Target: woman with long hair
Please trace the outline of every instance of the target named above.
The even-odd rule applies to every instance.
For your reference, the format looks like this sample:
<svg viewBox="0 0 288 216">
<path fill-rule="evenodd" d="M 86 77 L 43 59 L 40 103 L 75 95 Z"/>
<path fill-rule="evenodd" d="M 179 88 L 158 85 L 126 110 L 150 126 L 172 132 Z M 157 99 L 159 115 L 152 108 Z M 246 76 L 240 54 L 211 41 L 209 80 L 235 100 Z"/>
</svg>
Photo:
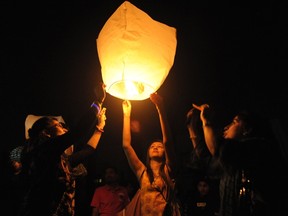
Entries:
<svg viewBox="0 0 288 216">
<path fill-rule="evenodd" d="M 131 112 L 131 102 L 126 100 L 122 102 L 123 114 L 123 148 L 130 167 L 136 176 L 140 186 L 139 195 L 138 208 L 140 212 L 134 212 L 134 215 L 145 216 L 180 215 L 179 207 L 177 204 L 175 195 L 176 191 L 174 180 L 176 175 L 176 157 L 171 134 L 166 113 L 165 111 L 162 97 L 156 93 L 150 94 L 150 99 L 155 105 L 159 116 L 162 134 L 162 139 L 153 141 L 148 148 L 146 164 L 143 163 L 138 157 L 131 144 L 130 118 Z"/>
</svg>

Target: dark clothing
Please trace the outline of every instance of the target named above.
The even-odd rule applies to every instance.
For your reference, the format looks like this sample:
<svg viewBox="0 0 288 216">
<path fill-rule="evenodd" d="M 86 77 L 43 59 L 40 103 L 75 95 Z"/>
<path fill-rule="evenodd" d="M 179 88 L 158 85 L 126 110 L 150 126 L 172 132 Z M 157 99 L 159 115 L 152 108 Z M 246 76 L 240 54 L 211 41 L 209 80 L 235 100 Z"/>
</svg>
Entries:
<svg viewBox="0 0 288 216">
<path fill-rule="evenodd" d="M 218 212 L 218 206 L 217 197 L 215 197 L 213 193 L 210 194 L 203 197 L 204 196 L 201 197 L 197 192 L 191 197 L 192 198 L 187 200 L 187 204 L 190 206 L 187 209 L 187 213 L 184 215 L 191 216 L 216 216 Z"/>
<path fill-rule="evenodd" d="M 18 216 L 51 216 L 56 210 L 65 192 L 67 192 L 67 187 L 69 186 L 71 190 L 75 190 L 75 185 L 71 182 L 67 184 L 67 178 L 75 178 L 71 175 L 67 176 L 63 167 L 71 166 L 70 170 L 72 173 L 73 168 L 80 164 L 86 158 L 94 152 L 94 148 L 88 145 L 83 145 L 84 149 L 74 153 L 65 160 L 64 152 L 69 146 L 83 143 L 87 143 L 90 137 L 95 130 L 97 120 L 94 108 L 91 108 L 85 116 L 81 120 L 77 126 L 73 128 L 63 135 L 41 141 L 38 146 L 26 155 L 26 164 L 29 160 L 29 166 L 34 168 L 29 170 L 31 178 L 31 183 L 22 206 L 22 210 Z M 58 215 L 72 215 L 60 211 Z M 73 194 L 73 191 L 69 191 L 68 194 Z M 69 163 L 67 164 L 63 165 L 63 163 Z"/>
<path fill-rule="evenodd" d="M 21 203 L 24 196 L 27 190 L 29 180 L 27 178 L 27 174 L 26 176 L 23 172 L 19 172 L 21 173 L 17 174 L 10 173 L 7 184 L 2 188 L 6 191 L 6 195 L 3 195 L 3 192 L 2 194 L 5 200 L 4 203 L 3 207 L 8 209 L 7 210 L 2 212 L 6 212 L 8 211 L 10 216 L 16 216 L 19 210 L 19 203 Z M 5 203 L 7 200 L 7 204 Z"/>
<path fill-rule="evenodd" d="M 260 210 L 259 208 L 264 209 L 265 215 L 272 215 L 270 209 L 272 204 L 270 199 L 272 190 L 272 178 L 271 174 L 276 167 L 273 167 L 273 162 L 269 161 L 268 155 L 271 155 L 270 145 L 266 140 L 258 138 L 250 138 L 239 142 L 234 140 L 222 140 L 219 149 L 218 154 L 214 155 L 218 158 L 223 171 L 220 181 L 219 189 L 220 193 L 220 216 L 241 216 L 243 215 L 248 216 L 253 215 Z M 241 187 L 242 181 L 249 179 L 245 193 L 249 197 L 244 204 L 240 202 L 241 194 Z M 247 211 L 244 214 L 243 211 Z M 242 173 L 244 177 L 243 179 Z"/>
<path fill-rule="evenodd" d="M 220 175 L 218 161 L 215 160 L 210 153 L 204 141 L 205 140 L 201 140 L 197 146 L 192 151 L 188 161 L 184 165 L 183 169 L 181 171 L 180 175 L 177 180 L 178 182 L 178 196 L 181 202 L 182 208 L 182 214 L 186 216 L 195 215 L 195 216 L 199 215 L 214 215 L 216 211 L 218 213 L 219 203 L 218 193 L 219 194 L 218 188 Z M 209 178 L 211 182 L 211 189 L 209 197 L 204 197 L 210 200 L 206 204 L 205 202 L 206 207 L 197 207 L 197 201 L 199 201 L 199 205 L 204 204 L 197 195 L 198 193 L 196 189 L 198 181 L 205 176 Z M 213 196 L 213 200 L 209 199 Z"/>
</svg>

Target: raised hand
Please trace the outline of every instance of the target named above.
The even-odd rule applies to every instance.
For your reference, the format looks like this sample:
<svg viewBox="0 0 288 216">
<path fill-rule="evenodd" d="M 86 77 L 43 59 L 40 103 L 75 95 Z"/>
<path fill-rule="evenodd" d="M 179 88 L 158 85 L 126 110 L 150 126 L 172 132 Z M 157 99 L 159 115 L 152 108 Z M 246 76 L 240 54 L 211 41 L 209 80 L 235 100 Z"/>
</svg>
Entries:
<svg viewBox="0 0 288 216">
<path fill-rule="evenodd" d="M 157 106 L 159 106 L 163 104 L 163 99 L 160 95 L 155 92 L 156 93 L 152 93 L 150 96 L 150 100 Z"/>
<path fill-rule="evenodd" d="M 197 123 L 199 120 L 199 110 L 193 107 L 193 108 L 190 109 L 186 115 L 186 121 L 187 127 L 194 127 L 192 128 L 196 127 Z"/>
<path fill-rule="evenodd" d="M 204 104 L 200 105 L 192 104 L 192 106 L 200 111 L 202 111 L 206 108 L 209 108 L 209 105 L 208 104 Z"/>
<path fill-rule="evenodd" d="M 132 107 L 131 104 L 132 103 L 128 100 L 124 100 L 122 103 L 123 112 L 124 116 L 130 116 Z"/>
<path fill-rule="evenodd" d="M 200 105 L 192 104 L 192 106 L 200 111 L 200 117 L 203 124 L 205 124 L 209 123 L 209 120 L 206 118 L 208 118 L 208 114 L 207 114 L 209 109 L 209 105 L 208 104 L 204 104 Z"/>
<path fill-rule="evenodd" d="M 104 128 L 106 123 L 106 118 L 107 120 L 106 115 L 106 109 L 104 106 L 100 111 L 98 115 L 97 114 L 98 122 L 97 126 L 98 130 L 103 131 Z"/>
</svg>

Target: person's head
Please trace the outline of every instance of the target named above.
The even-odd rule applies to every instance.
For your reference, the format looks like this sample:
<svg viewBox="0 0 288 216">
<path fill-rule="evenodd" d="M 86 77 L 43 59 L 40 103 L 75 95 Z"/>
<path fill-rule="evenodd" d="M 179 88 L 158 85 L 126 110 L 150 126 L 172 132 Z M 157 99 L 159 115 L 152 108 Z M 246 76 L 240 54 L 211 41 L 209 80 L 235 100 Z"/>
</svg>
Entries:
<svg viewBox="0 0 288 216">
<path fill-rule="evenodd" d="M 154 140 L 149 146 L 147 152 L 147 156 L 146 160 L 147 164 L 149 164 L 152 158 L 153 161 L 154 160 L 165 162 L 165 148 L 163 142 L 160 140 Z"/>
<path fill-rule="evenodd" d="M 160 168 L 159 173 L 166 182 L 167 180 L 164 173 L 164 168 L 166 160 L 165 153 L 165 147 L 162 141 L 163 140 L 154 140 L 149 146 L 147 150 L 146 159 L 147 172 L 149 177 L 150 182 L 152 183 L 154 179 L 153 174 L 151 167 L 151 163 L 152 159 L 154 161 L 160 162 L 161 164 Z"/>
<path fill-rule="evenodd" d="M 231 123 L 227 125 L 224 129 L 223 137 L 226 139 L 232 139 L 241 140 L 241 139 L 250 137 L 255 136 L 259 136 L 261 133 L 261 128 L 263 128 L 264 121 L 257 115 L 253 113 L 246 111 L 242 111 L 237 114 L 234 117 Z"/>
<path fill-rule="evenodd" d="M 118 184 L 119 184 L 120 178 L 120 176 L 117 168 L 110 166 L 112 167 L 108 167 L 105 169 L 104 178 L 105 183 L 109 185 Z"/>
<path fill-rule="evenodd" d="M 206 177 L 202 177 L 204 178 L 200 178 L 198 181 L 197 186 L 197 190 L 199 194 L 199 195 L 204 196 L 208 194 L 210 190 L 210 182 L 208 178 Z"/>
<path fill-rule="evenodd" d="M 21 157 L 24 146 L 19 146 L 15 148 L 11 151 L 9 156 L 12 169 L 12 170 L 14 174 L 19 174 L 21 172 L 22 168 L 22 164 Z"/>
<path fill-rule="evenodd" d="M 42 117 L 36 121 L 28 131 L 29 137 L 31 139 L 38 138 L 44 136 L 53 138 L 54 137 L 64 134 L 68 131 L 67 128 L 65 128 L 64 124 L 60 122 L 55 118 L 51 117 Z"/>
</svg>

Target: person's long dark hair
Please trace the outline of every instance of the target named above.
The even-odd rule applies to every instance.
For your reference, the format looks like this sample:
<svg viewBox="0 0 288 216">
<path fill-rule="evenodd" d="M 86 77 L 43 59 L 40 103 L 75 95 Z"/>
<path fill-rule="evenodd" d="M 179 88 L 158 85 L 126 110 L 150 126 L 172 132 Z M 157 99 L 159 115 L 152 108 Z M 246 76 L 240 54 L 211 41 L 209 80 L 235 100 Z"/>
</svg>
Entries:
<svg viewBox="0 0 288 216">
<path fill-rule="evenodd" d="M 49 117 L 45 116 L 37 120 L 28 131 L 29 138 L 28 141 L 28 145 L 29 145 L 28 149 L 31 150 L 35 149 L 36 148 L 43 143 L 43 141 L 47 140 L 47 137 L 42 135 L 43 130 L 46 130 L 53 126 L 53 123 L 55 120 L 58 121 L 57 119 L 53 117 Z"/>
<path fill-rule="evenodd" d="M 156 139 L 152 141 L 148 147 L 146 157 L 146 164 L 148 177 L 151 184 L 153 183 L 154 179 L 153 171 L 152 170 L 150 165 L 150 161 L 151 159 L 149 155 L 149 150 L 151 146 L 154 142 L 159 142 L 163 143 L 163 141 L 159 139 Z M 164 156 L 162 158 L 162 163 L 160 167 L 160 173 L 159 173 L 163 180 L 165 181 L 166 185 L 170 185 L 168 184 L 168 180 L 167 177 L 164 171 L 164 168 L 166 164 L 166 157 L 164 153 Z"/>
<path fill-rule="evenodd" d="M 46 117 L 42 117 L 36 121 L 34 123 L 30 129 L 28 131 L 29 138 L 26 141 L 23 151 L 22 156 L 22 160 L 23 168 L 27 173 L 31 174 L 32 170 L 34 170 L 34 163 L 33 161 L 37 160 L 38 155 L 38 151 L 41 150 L 41 145 L 50 138 L 46 135 L 43 135 L 43 130 L 48 130 L 52 125 L 53 127 L 53 122 L 58 119 L 52 117 L 48 117 L 44 116 Z"/>
</svg>

